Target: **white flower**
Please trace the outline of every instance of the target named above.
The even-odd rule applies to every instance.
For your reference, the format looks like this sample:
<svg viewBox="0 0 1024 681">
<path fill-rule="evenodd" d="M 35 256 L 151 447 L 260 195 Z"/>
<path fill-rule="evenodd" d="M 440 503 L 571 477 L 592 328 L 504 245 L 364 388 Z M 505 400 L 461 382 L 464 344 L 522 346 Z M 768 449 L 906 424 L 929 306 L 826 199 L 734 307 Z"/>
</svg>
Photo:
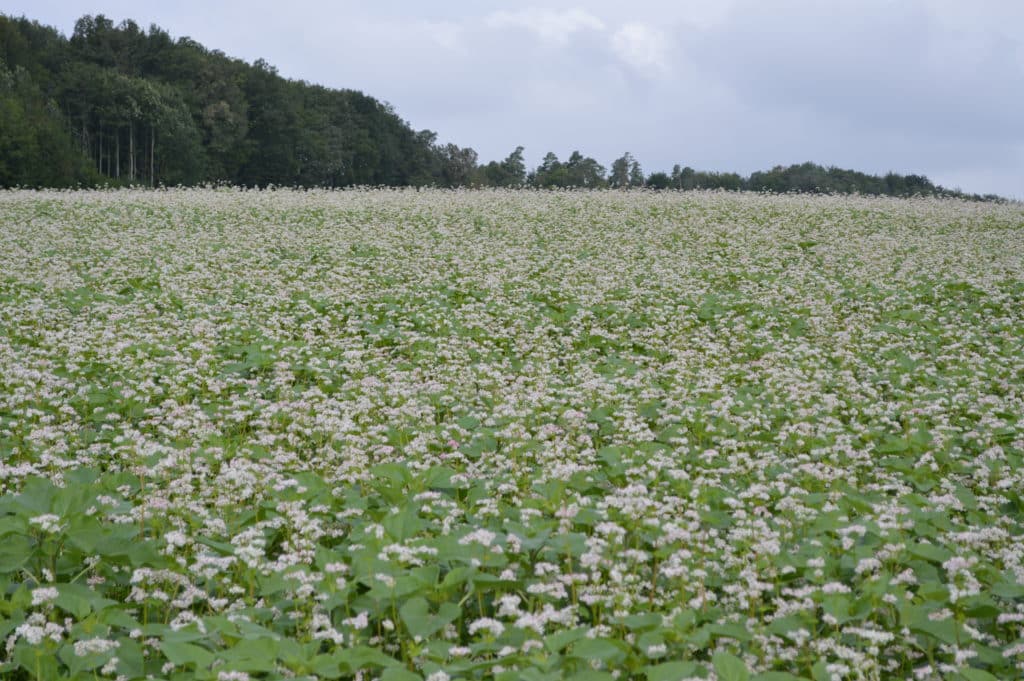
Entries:
<svg viewBox="0 0 1024 681">
<path fill-rule="evenodd" d="M 60 521 L 60 517 L 53 514 L 43 514 L 29 519 L 29 523 L 37 526 L 43 531 L 49 533 L 55 533 L 61 530 Z"/>
<path fill-rule="evenodd" d="M 32 590 L 32 606 L 46 605 L 56 600 L 59 596 L 59 592 L 57 588 L 53 587 L 43 587 Z"/>
<path fill-rule="evenodd" d="M 250 676 L 248 673 L 239 671 L 226 671 L 218 671 L 217 681 L 250 681 Z"/>
<path fill-rule="evenodd" d="M 504 631 L 504 625 L 500 622 L 494 619 L 488 618 L 479 618 L 470 623 L 468 629 L 470 634 L 473 635 L 482 630 L 486 630 L 488 634 L 494 637 L 500 636 Z"/>
<path fill-rule="evenodd" d="M 101 654 L 119 648 L 120 644 L 118 641 L 98 638 L 92 639 L 84 639 L 76 641 L 73 645 L 74 654 L 78 657 L 83 657 L 92 654 Z"/>
</svg>

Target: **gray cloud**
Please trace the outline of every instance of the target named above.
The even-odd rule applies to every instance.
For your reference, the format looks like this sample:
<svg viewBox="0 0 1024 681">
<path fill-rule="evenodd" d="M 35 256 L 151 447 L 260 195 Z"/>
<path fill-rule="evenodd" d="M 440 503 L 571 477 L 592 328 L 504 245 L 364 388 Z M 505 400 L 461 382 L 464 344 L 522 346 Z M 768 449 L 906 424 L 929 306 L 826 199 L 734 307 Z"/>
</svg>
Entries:
<svg viewBox="0 0 1024 681">
<path fill-rule="evenodd" d="M 288 77 L 361 90 L 392 103 L 414 127 L 435 129 L 444 140 L 475 147 L 483 159 L 500 158 L 521 143 L 534 164 L 550 149 L 563 156 L 576 148 L 606 164 L 628 149 L 649 169 L 667 169 L 677 162 L 700 168 L 746 172 L 773 165 L 809 160 L 872 171 L 923 172 L 940 183 L 1024 197 L 1024 5 L 1012 0 L 966 3 L 955 0 L 866 0 L 847 4 L 809 0 L 638 1 L 633 3 L 553 1 L 528 5 L 466 0 L 430 4 L 388 0 L 373 3 L 263 2 L 176 2 L 103 0 L 81 9 L 56 0 L 8 0 L 6 13 L 24 13 L 68 32 L 79 14 L 102 12 L 117 20 L 130 16 L 143 25 L 155 22 L 176 36 L 188 35 L 209 46 L 248 60 L 264 57 Z"/>
</svg>

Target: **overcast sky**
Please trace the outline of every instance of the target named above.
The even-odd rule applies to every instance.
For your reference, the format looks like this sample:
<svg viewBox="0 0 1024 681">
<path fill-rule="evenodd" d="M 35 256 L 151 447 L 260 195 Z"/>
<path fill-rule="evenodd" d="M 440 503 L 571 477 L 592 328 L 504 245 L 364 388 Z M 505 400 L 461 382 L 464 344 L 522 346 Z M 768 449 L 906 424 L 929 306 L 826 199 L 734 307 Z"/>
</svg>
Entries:
<svg viewBox="0 0 1024 681">
<path fill-rule="evenodd" d="M 944 186 L 1024 198 L 1024 0 L 699 0 L 503 3 L 486 0 L 337 2 L 239 0 L 98 0 L 88 3 L 47 0 L 4 0 L 0 12 L 31 17 L 69 34 L 79 15 L 102 13 L 116 21 L 131 18 L 144 27 L 152 23 L 244 60 L 266 59 L 285 76 L 335 87 L 358 89 L 390 103 L 414 128 L 438 131 L 440 139 L 475 148 L 483 161 L 502 158 L 521 144 L 532 167 L 550 150 L 565 159 L 575 148 L 605 164 L 629 150 L 648 171 L 670 169 L 674 163 L 710 170 L 750 171 L 808 160 L 872 172 L 923 173 Z"/>
</svg>

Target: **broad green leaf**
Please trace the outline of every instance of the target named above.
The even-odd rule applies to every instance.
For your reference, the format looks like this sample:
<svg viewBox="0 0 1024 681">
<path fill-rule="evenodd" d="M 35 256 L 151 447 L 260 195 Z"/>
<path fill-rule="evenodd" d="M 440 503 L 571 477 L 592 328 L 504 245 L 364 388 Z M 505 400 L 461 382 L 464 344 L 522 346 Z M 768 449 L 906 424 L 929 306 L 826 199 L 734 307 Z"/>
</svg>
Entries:
<svg viewBox="0 0 1024 681">
<path fill-rule="evenodd" d="M 27 673 L 27 678 L 36 679 L 56 679 L 60 677 L 58 670 L 58 658 L 41 646 L 31 646 L 26 641 L 22 641 L 15 647 L 12 661 Z"/>
<path fill-rule="evenodd" d="M 966 667 L 958 671 L 958 674 L 968 681 L 999 681 L 998 677 L 986 671 L 976 668 Z"/>
<path fill-rule="evenodd" d="M 411 635 L 427 638 L 457 618 L 461 612 L 457 605 L 449 602 L 443 603 L 436 614 L 431 613 L 429 603 L 423 597 L 415 597 L 406 602 L 399 611 L 402 620 Z"/>
<path fill-rule="evenodd" d="M 953 554 L 946 548 L 934 544 L 914 543 L 908 546 L 908 551 L 913 555 L 928 561 L 935 563 L 940 564 L 950 559 Z"/>
<path fill-rule="evenodd" d="M 396 665 L 398 661 L 379 650 L 368 646 L 358 646 L 337 652 L 337 656 L 343 672 L 351 673 L 369 668 L 384 668 Z"/>
<path fill-rule="evenodd" d="M 590 669 L 585 669 L 567 677 L 567 681 L 616 681 L 616 677 L 609 672 L 601 671 Z"/>
<path fill-rule="evenodd" d="M 262 639 L 242 639 L 226 651 L 218 654 L 228 663 L 228 668 L 243 672 L 266 673 L 273 672 L 277 666 L 277 644 L 274 640 Z"/>
<path fill-rule="evenodd" d="M 97 600 L 102 600 L 98 595 L 86 586 L 78 584 L 57 584 L 58 595 L 55 604 L 72 615 L 77 619 L 83 619 L 92 611 L 92 603 Z"/>
<path fill-rule="evenodd" d="M 180 666 L 192 665 L 198 668 L 208 668 L 214 659 L 214 655 L 208 650 L 200 646 L 190 643 L 164 641 L 160 645 L 160 650 L 169 661 Z"/>
<path fill-rule="evenodd" d="M 623 643 L 617 640 L 600 638 L 584 638 L 573 643 L 571 650 L 572 656 L 588 660 L 600 660 L 608 664 L 621 662 L 625 657 L 627 652 Z"/>
<path fill-rule="evenodd" d="M 582 627 L 571 629 L 565 629 L 557 631 L 547 636 L 544 641 L 544 645 L 550 652 L 555 653 L 560 652 L 572 643 L 582 638 L 586 635 L 586 629 Z"/>
<path fill-rule="evenodd" d="M 26 563 L 33 553 L 33 545 L 27 537 L 20 535 L 10 535 L 2 539 L 3 548 L 0 552 L 0 575 L 14 573 Z"/>
<path fill-rule="evenodd" d="M 708 630 L 715 638 L 724 637 L 732 638 L 742 642 L 746 642 L 751 640 L 752 636 L 745 626 L 737 623 L 730 623 L 728 624 L 713 624 L 708 626 Z"/>
<path fill-rule="evenodd" d="M 696 674 L 698 667 L 697 663 L 685 661 L 673 661 L 656 665 L 648 666 L 643 669 L 647 681 L 677 681 L 681 679 L 692 677 Z"/>
<path fill-rule="evenodd" d="M 726 652 L 718 652 L 712 658 L 712 663 L 720 681 L 748 681 L 750 677 L 749 672 L 744 662 L 734 655 Z"/>
<path fill-rule="evenodd" d="M 414 536 L 422 530 L 427 523 L 419 517 L 417 507 L 411 504 L 402 508 L 396 513 L 385 517 L 382 524 L 390 537 L 399 543 Z"/>
<path fill-rule="evenodd" d="M 340 668 L 340 661 L 337 654 L 322 654 L 314 657 L 310 662 L 309 667 L 311 672 L 321 678 L 328 679 L 337 679 L 342 676 L 342 672 Z"/>
</svg>

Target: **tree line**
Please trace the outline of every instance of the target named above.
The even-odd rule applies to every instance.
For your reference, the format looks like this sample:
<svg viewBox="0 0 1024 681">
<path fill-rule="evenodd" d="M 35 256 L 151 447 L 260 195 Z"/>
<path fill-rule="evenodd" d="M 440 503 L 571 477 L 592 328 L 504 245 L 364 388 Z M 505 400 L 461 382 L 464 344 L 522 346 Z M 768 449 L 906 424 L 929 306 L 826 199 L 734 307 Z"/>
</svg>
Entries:
<svg viewBox="0 0 1024 681">
<path fill-rule="evenodd" d="M 607 168 L 576 150 L 565 162 L 549 152 L 537 167 L 528 171 L 521 146 L 503 160 L 482 163 L 474 149 L 439 143 L 435 132 L 415 130 L 388 105 L 355 90 L 339 90 L 284 78 L 263 59 L 251 64 L 210 49 L 186 37 L 175 39 L 154 24 L 145 31 L 130 19 L 117 24 L 103 15 L 80 17 L 70 37 L 34 21 L 0 14 L 0 186 L 190 185 L 217 181 L 249 186 L 440 186 L 629 187 L 861 193 L 898 195 L 929 194 L 965 195 L 936 186 L 923 176 L 890 174 L 883 177 L 807 163 L 750 174 L 704 172 L 676 165 L 671 172 L 644 173 L 638 161 L 627 152 Z"/>
</svg>

